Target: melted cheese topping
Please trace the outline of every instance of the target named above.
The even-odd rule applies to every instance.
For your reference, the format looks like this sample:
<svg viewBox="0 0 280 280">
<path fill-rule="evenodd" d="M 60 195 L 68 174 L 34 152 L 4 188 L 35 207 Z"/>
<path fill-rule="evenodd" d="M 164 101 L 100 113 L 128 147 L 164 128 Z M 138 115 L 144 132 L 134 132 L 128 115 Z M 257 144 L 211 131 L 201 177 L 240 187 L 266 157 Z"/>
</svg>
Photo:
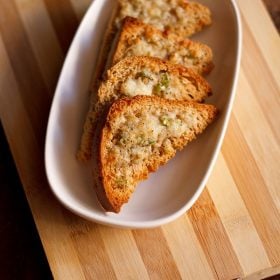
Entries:
<svg viewBox="0 0 280 280">
<path fill-rule="evenodd" d="M 168 54 L 168 48 L 160 45 L 160 41 L 157 41 L 149 42 L 145 40 L 139 40 L 138 43 L 131 45 L 132 46 L 127 49 L 127 52 L 131 55 L 139 56 L 144 55 L 157 57 L 162 58 L 166 58 Z"/>
<path fill-rule="evenodd" d="M 120 90 L 123 95 L 131 97 L 138 95 L 155 95 L 163 97 L 170 99 L 187 100 L 192 100 L 192 96 L 188 96 L 188 93 L 193 94 L 198 92 L 194 84 L 192 83 L 186 78 L 166 72 L 160 73 L 155 73 L 143 68 L 139 71 L 135 73 L 129 77 L 120 84 Z M 119 96 L 119 92 L 115 92 L 116 98 Z"/>
<path fill-rule="evenodd" d="M 143 166 L 148 163 L 149 159 L 153 156 L 163 153 L 173 154 L 175 153 L 175 149 L 172 144 L 172 139 L 181 137 L 189 132 L 193 127 L 197 125 L 197 114 L 193 108 L 190 108 L 183 113 L 179 109 L 175 109 L 171 112 L 163 108 L 149 108 L 149 110 L 145 110 L 136 113 L 132 111 L 128 112 L 123 116 L 116 119 L 113 126 L 115 130 L 113 133 L 114 137 L 107 145 L 107 151 L 114 155 L 116 159 L 115 164 L 115 175 L 118 180 L 125 178 L 131 178 L 134 173 L 138 170 L 142 170 Z M 127 181 L 125 185 L 130 184 Z"/>
<path fill-rule="evenodd" d="M 188 18 L 184 9 L 181 5 L 185 1 L 171 0 L 167 0 L 169 1 L 163 0 L 151 1 L 141 0 L 135 0 L 131 1 L 120 1 L 121 5 L 120 18 L 124 18 L 125 16 L 129 16 L 142 19 L 147 23 L 153 25 L 162 30 L 163 30 L 167 27 L 171 27 L 176 24 L 180 23 L 181 24 L 188 22 Z"/>
<path fill-rule="evenodd" d="M 130 97 L 132 97 L 138 95 L 151 95 L 153 91 L 153 86 L 154 86 L 152 81 L 145 83 L 140 79 L 138 79 L 128 78 L 122 85 L 121 89 L 124 94 Z"/>
</svg>

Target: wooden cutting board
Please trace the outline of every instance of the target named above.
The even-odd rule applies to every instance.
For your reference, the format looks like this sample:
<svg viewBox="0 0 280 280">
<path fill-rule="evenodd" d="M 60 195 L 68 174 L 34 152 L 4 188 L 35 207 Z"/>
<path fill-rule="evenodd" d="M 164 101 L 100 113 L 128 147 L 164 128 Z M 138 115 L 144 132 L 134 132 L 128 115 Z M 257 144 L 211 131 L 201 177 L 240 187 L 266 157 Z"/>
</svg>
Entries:
<svg viewBox="0 0 280 280">
<path fill-rule="evenodd" d="M 47 182 L 44 167 L 44 140 L 48 115 L 54 90 L 65 55 L 79 22 L 91 1 L 87 0 L 0 0 L 0 117 L 3 125 L 53 274 L 56 279 L 225 279 L 232 279 L 242 277 L 253 279 L 280 273 L 280 90 L 280 39 L 261 1 L 238 0 L 243 20 L 243 54 L 238 88 L 232 116 L 222 149 L 212 174 L 202 195 L 190 211 L 176 221 L 156 229 L 142 230 L 123 230 L 102 226 L 82 219 L 72 214 L 62 207 L 52 194 Z"/>
</svg>

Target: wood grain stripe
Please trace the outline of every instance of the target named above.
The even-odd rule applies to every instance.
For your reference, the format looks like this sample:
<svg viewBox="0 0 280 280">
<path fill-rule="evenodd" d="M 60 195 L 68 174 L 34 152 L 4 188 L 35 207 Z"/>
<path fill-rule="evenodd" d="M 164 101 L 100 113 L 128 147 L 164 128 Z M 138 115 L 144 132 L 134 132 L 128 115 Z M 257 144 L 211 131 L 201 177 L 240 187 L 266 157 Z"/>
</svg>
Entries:
<svg viewBox="0 0 280 280">
<path fill-rule="evenodd" d="M 245 274 L 248 275 L 260 269 L 265 269 L 271 265 L 262 243 L 246 207 L 237 189 L 233 179 L 222 155 L 220 154 L 211 176 L 208 181 L 208 189 L 218 212 L 227 234 L 232 244 L 241 266 Z"/>
<path fill-rule="evenodd" d="M 216 275 L 212 271 L 209 265 L 202 249 L 196 236 L 192 226 L 186 214 L 180 218 L 173 222 L 166 225 L 162 226 L 162 228 L 164 235 L 174 259 L 177 265 L 179 271 L 183 279 L 195 280 L 208 279 L 215 279 Z"/>
<path fill-rule="evenodd" d="M 154 228 L 156 229 L 144 230 L 134 230 L 132 231 L 139 251 L 145 264 L 147 270 L 149 275 L 150 279 L 181 279 L 181 277 L 173 257 L 170 251 L 167 243 L 161 228 Z"/>
<path fill-rule="evenodd" d="M 224 141 L 222 151 L 230 171 L 234 179 L 236 185 L 244 201 L 261 239 L 263 243 L 268 256 L 272 265 L 277 265 L 280 261 L 280 233 L 280 215 L 267 189 L 266 185 L 253 156 L 246 142 L 234 115 L 232 115 L 228 130 L 227 136 Z M 241 163 L 239 158 L 246 158 L 246 160 Z"/>
<path fill-rule="evenodd" d="M 58 0 L 60 1 L 52 0 L 44 0 L 46 6 L 52 22 L 64 54 L 66 54 L 75 33 L 77 29 L 79 23 L 70 1 L 71 0 Z"/>
<path fill-rule="evenodd" d="M 48 92 L 52 95 L 53 91 L 54 92 L 64 58 L 57 37 L 45 6 L 43 0 L 15 0 L 24 28 L 33 51 L 40 68 L 44 81 L 48 88 Z"/>
<path fill-rule="evenodd" d="M 51 99 L 43 80 L 36 60 L 31 49 L 32 49 L 24 30 L 16 7 L 13 1 L 9 1 L 1 0 L 0 19 L 0 29 L 5 47 L 9 57 L 9 59 L 21 93 L 21 97 L 30 119 L 35 133 L 40 142 L 42 148 L 44 144 L 45 128 L 47 123 L 47 119 L 51 102 Z"/>
<path fill-rule="evenodd" d="M 83 269 L 84 273 L 86 279 L 102 279 L 106 274 L 106 279 L 117 279 L 114 269 L 111 263 L 103 241 L 97 224 L 90 222 L 71 214 L 65 210 L 65 219 L 69 225 L 70 235 L 72 239 L 78 254 L 79 260 L 83 265 Z"/>
<path fill-rule="evenodd" d="M 118 279 L 149 279 L 147 271 L 137 247 L 131 231 L 119 229 L 112 228 L 103 226 L 99 226 L 99 230 L 111 263 L 114 269 L 116 275 Z"/>
<path fill-rule="evenodd" d="M 189 210 L 188 215 L 193 226 L 195 232 L 203 250 L 213 271 L 216 275 L 218 279 L 233 279 L 241 277 L 243 273 L 242 269 L 236 256 L 221 220 L 207 189 L 205 189 L 193 207 Z"/>
<path fill-rule="evenodd" d="M 17 139 L 21 139 L 17 145 L 10 145 L 13 147 L 12 151 L 14 158 L 16 158 L 16 164 L 22 179 L 24 179 L 27 184 L 27 190 L 40 182 L 41 181 L 34 181 L 33 178 L 37 174 L 33 174 L 33 170 L 38 170 L 38 165 L 35 161 L 42 162 L 43 158 L 41 153 L 36 154 L 38 143 L 33 131 L 32 125 L 28 117 L 25 106 L 24 106 L 16 79 L 14 75 L 13 71 L 4 43 L 0 36 L 0 65 L 3 74 L 0 77 L 0 115 L 2 122 L 10 144 L 14 144 Z M 43 165 L 40 166 L 38 177 L 42 174 L 43 169 Z M 34 149 L 29 145 L 30 143 L 34 144 Z M 31 172 L 32 176 L 28 176 L 29 172 Z M 24 133 L 21 132 L 23 128 Z M 13 104 L 13 106 L 9 105 Z"/>
<path fill-rule="evenodd" d="M 280 141 L 279 118 L 277 118 L 279 110 L 280 104 L 280 94 L 278 86 L 265 60 L 252 35 L 249 30 L 245 20 L 244 21 L 243 27 L 246 33 L 246 37 L 244 38 L 242 64 L 243 69 L 246 69 L 246 77 L 252 88 L 256 97 L 258 100 L 263 111 L 266 112 L 266 117 L 270 124 L 278 140 Z M 260 77 L 260 78 L 256 83 L 256 77 Z M 267 92 L 269 88 L 269 95 Z"/>
<path fill-rule="evenodd" d="M 279 88 L 280 86 L 279 72 L 280 66 L 280 58 L 279 54 L 280 42 L 280 37 L 272 22 L 266 9 L 263 4 L 262 0 L 254 0 L 254 6 L 253 10 L 251 1 L 237 0 L 239 6 L 240 6 L 243 17 L 243 25 L 246 25 L 244 31 L 245 36 L 242 37 L 246 40 L 247 34 L 254 37 L 254 41 L 257 43 L 257 47 L 260 51 L 266 62 L 265 64 L 269 67 L 271 74 Z M 252 54 L 249 55 L 253 58 Z"/>
<path fill-rule="evenodd" d="M 65 224 L 65 216 L 61 213 L 65 211 L 56 199 L 52 195 L 46 180 L 41 178 L 41 182 L 40 186 L 42 193 L 35 198 L 29 195 L 29 204 L 31 207 L 33 215 L 36 221 L 36 225 L 40 234 L 43 244 L 54 279 L 85 279 L 84 266 L 80 261 L 77 250 L 74 245 L 72 237 L 69 234 L 69 229 L 67 224 Z M 47 194 L 42 190 L 47 189 Z M 45 219 L 40 219 L 42 214 Z M 48 237 L 52 235 L 52 239 Z"/>
<path fill-rule="evenodd" d="M 256 97 L 253 90 L 247 80 L 245 71 L 242 66 L 241 70 L 241 74 L 239 82 L 238 93 L 236 97 L 234 110 L 236 118 L 238 122 L 243 135 L 253 155 L 260 172 L 275 204 L 280 213 L 280 190 L 279 186 L 280 178 L 279 166 L 280 152 L 280 147 L 279 142 L 267 120 L 266 116 L 267 116 L 266 112 L 262 111 L 259 100 Z M 267 152 L 267 148 L 268 138 L 269 140 L 269 147 L 272 152 Z M 248 104 L 250 104 L 250 110 L 248 110 Z M 280 116 L 279 114 L 278 122 L 280 123 Z"/>
</svg>

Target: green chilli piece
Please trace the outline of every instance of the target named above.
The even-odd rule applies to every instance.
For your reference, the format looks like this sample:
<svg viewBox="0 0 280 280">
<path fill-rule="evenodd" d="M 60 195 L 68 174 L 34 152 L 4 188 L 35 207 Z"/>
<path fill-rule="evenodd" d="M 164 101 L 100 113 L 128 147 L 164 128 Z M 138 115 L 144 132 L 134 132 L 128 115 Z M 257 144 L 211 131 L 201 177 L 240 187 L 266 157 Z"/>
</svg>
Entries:
<svg viewBox="0 0 280 280">
<path fill-rule="evenodd" d="M 167 127 L 170 126 L 172 119 L 166 116 L 161 116 L 159 119 L 162 125 Z"/>
<path fill-rule="evenodd" d="M 122 178 L 119 178 L 115 180 L 115 184 L 118 186 L 126 186 L 127 184 L 127 180 L 125 178 L 121 177 Z"/>
<path fill-rule="evenodd" d="M 146 78 L 150 80 L 153 80 L 152 77 L 143 71 L 139 72 L 137 72 L 135 77 L 136 79 L 141 78 Z"/>
<path fill-rule="evenodd" d="M 161 74 L 160 80 L 154 87 L 155 92 L 158 93 L 165 91 L 169 86 L 169 82 L 170 82 L 168 75 L 166 73 L 162 73 L 164 74 Z"/>
</svg>

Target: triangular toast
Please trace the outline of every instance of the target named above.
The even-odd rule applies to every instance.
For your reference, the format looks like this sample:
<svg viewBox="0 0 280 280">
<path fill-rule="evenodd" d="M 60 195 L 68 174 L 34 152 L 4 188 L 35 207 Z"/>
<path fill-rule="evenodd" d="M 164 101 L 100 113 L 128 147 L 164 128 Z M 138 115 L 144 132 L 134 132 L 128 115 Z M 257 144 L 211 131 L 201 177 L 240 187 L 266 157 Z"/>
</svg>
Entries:
<svg viewBox="0 0 280 280">
<path fill-rule="evenodd" d="M 149 173 L 155 171 L 175 155 L 177 151 L 182 149 L 208 126 L 215 118 L 218 110 L 212 105 L 202 104 L 184 101 L 169 100 L 154 96 L 137 96 L 131 99 L 126 98 L 115 101 L 111 107 L 107 116 L 106 122 L 101 134 L 101 138 L 99 160 L 99 169 L 100 174 L 96 178 L 96 187 L 98 199 L 105 210 L 118 213 L 124 203 L 127 203 L 135 189 L 137 183 L 147 178 Z"/>
</svg>

